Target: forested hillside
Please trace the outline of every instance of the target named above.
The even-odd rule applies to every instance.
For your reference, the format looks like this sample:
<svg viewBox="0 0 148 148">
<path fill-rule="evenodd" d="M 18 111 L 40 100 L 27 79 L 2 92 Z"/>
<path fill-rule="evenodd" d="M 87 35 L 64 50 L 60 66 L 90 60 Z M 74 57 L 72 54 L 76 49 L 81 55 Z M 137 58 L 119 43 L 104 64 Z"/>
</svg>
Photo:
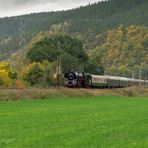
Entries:
<svg viewBox="0 0 148 148">
<path fill-rule="evenodd" d="M 109 1 L 99 2 L 95 4 L 67 11 L 54 12 L 44 13 L 33 14 L 21 16 L 6 18 L 0 18 L 0 53 L 1 51 L 0 59 L 7 57 L 13 53 L 17 50 L 25 46 L 35 35 L 41 31 L 48 31 L 53 24 L 57 24 L 67 22 L 69 26 L 66 31 L 70 33 L 75 33 L 80 34 L 82 39 L 85 44 L 86 48 L 89 48 L 93 46 L 93 43 L 91 43 L 95 38 L 98 33 L 102 33 L 107 30 L 118 26 L 122 24 L 126 26 L 135 24 L 138 25 L 148 25 L 148 10 L 147 8 L 148 4 L 148 0 L 110 0 Z"/>
<path fill-rule="evenodd" d="M 127 77 L 132 77 L 139 78 L 139 72 L 141 68 L 142 74 L 142 78 L 147 80 L 148 76 L 148 27 L 142 26 L 130 25 L 132 26 L 126 27 L 121 26 L 111 30 L 109 30 L 103 35 L 97 36 L 96 41 L 97 39 L 98 43 L 96 47 L 89 51 L 89 54 L 92 60 L 100 62 L 106 70 L 106 74 L 111 75 L 115 75 Z"/>
</svg>

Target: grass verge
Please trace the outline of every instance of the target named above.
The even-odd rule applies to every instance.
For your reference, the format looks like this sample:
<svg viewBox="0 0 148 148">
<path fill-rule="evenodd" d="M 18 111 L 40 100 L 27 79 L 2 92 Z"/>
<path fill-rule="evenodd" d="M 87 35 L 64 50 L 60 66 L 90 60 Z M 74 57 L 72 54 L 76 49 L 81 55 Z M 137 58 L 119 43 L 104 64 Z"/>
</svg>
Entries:
<svg viewBox="0 0 148 148">
<path fill-rule="evenodd" d="M 130 87 L 132 88 L 114 89 L 68 89 L 64 88 L 58 89 L 0 89 L 0 100 L 2 101 L 7 100 L 5 101 L 13 100 L 30 99 L 50 99 L 54 98 L 79 97 L 83 97 L 100 96 L 148 96 L 148 88 L 138 87 Z"/>
</svg>

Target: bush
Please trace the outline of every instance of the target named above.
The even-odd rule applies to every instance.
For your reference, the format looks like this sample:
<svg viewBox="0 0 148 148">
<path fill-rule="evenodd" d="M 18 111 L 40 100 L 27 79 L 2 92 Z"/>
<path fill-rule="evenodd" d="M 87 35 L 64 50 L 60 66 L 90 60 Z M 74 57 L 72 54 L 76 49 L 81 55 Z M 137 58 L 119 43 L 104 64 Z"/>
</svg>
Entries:
<svg viewBox="0 0 148 148">
<path fill-rule="evenodd" d="M 21 80 L 17 80 L 14 82 L 14 86 L 13 87 L 17 89 L 22 89 L 26 88 L 26 84 L 22 81 Z"/>
<path fill-rule="evenodd" d="M 7 87 L 11 86 L 13 82 L 14 82 L 17 77 L 17 73 L 16 72 L 13 68 L 11 64 L 8 62 L 0 62 L 0 86 L 3 87 Z"/>
<path fill-rule="evenodd" d="M 27 81 L 31 86 L 35 85 L 36 84 L 40 81 L 41 78 L 42 80 L 43 74 L 43 69 L 40 63 L 33 62 L 33 63 L 25 67 L 22 73 L 23 80 Z"/>
<path fill-rule="evenodd" d="M 12 78 L 11 80 L 8 74 L 10 74 L 8 72 L 4 70 L 0 70 L 0 86 L 8 87 L 9 86 L 12 84 Z"/>
<path fill-rule="evenodd" d="M 48 87 L 54 85 L 53 74 L 55 71 L 55 63 L 50 63 L 47 61 L 43 61 L 42 63 L 36 62 L 34 62 L 28 65 L 22 70 L 21 75 L 22 79 L 28 83 L 29 85 L 37 87 Z"/>
</svg>

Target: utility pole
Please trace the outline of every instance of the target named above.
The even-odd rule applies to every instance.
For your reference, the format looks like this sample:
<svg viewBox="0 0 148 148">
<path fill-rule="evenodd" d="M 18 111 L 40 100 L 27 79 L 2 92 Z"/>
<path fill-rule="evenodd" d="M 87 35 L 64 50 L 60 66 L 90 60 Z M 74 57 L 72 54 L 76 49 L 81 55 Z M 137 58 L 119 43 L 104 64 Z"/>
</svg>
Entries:
<svg viewBox="0 0 148 148">
<path fill-rule="evenodd" d="M 132 77 L 134 80 L 134 72 L 132 72 Z"/>
<path fill-rule="evenodd" d="M 57 79 L 57 87 L 60 88 L 60 82 L 61 68 L 60 59 L 60 55 L 61 47 L 59 42 L 58 41 L 57 54 L 57 63 L 56 70 L 55 79 Z M 44 55 L 44 56 L 49 58 L 50 59 L 54 59 L 48 55 L 48 54 L 41 50 L 39 50 L 40 53 Z"/>
<path fill-rule="evenodd" d="M 142 73 L 142 70 L 140 66 L 139 74 L 140 86 L 141 86 Z"/>
<path fill-rule="evenodd" d="M 60 53 L 61 49 L 59 41 L 58 43 L 57 56 L 57 66 L 56 70 L 57 78 L 57 87 L 60 88 L 60 76 L 61 72 L 60 59 Z"/>
<path fill-rule="evenodd" d="M 109 75 L 107 72 L 108 67 L 109 69 L 110 63 L 108 61 L 104 66 L 104 75 Z"/>
<path fill-rule="evenodd" d="M 106 74 L 106 67 L 104 67 L 104 77 Z"/>
</svg>

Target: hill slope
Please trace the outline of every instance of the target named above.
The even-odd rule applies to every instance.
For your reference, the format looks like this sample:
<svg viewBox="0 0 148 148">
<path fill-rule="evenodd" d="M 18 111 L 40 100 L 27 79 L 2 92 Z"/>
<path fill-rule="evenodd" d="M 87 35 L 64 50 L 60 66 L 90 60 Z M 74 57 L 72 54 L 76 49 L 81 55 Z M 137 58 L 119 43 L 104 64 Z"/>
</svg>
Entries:
<svg viewBox="0 0 148 148">
<path fill-rule="evenodd" d="M 97 44 L 97 46 L 91 50 L 89 50 L 89 54 L 92 59 L 93 60 L 101 62 L 103 66 L 106 70 L 106 74 L 111 75 L 115 75 L 127 77 L 132 77 L 139 78 L 140 72 L 140 68 L 141 70 L 142 79 L 148 79 L 148 27 L 142 26 L 130 25 L 132 26 L 125 27 L 121 26 L 107 31 L 104 35 L 100 35 L 96 38 Z"/>
<path fill-rule="evenodd" d="M 148 4 L 148 0 L 110 0 L 105 2 L 99 2 L 95 4 L 86 6 L 87 7 L 81 7 L 73 10 L 56 12 L 43 13 L 33 14 L 21 16 L 6 18 L 0 18 L 0 53 L 1 51 L 0 59 L 4 59 L 13 53 L 27 44 L 32 38 L 34 36 L 41 31 L 47 31 L 54 24 L 58 24 L 62 22 L 68 22 L 69 26 L 66 32 L 73 33 L 79 32 L 83 34 L 83 40 L 86 44 L 86 49 L 90 45 L 86 42 L 92 42 L 96 34 L 118 26 L 121 24 L 128 26 L 133 24 L 140 25 L 148 25 L 148 10 L 147 8 Z"/>
</svg>

